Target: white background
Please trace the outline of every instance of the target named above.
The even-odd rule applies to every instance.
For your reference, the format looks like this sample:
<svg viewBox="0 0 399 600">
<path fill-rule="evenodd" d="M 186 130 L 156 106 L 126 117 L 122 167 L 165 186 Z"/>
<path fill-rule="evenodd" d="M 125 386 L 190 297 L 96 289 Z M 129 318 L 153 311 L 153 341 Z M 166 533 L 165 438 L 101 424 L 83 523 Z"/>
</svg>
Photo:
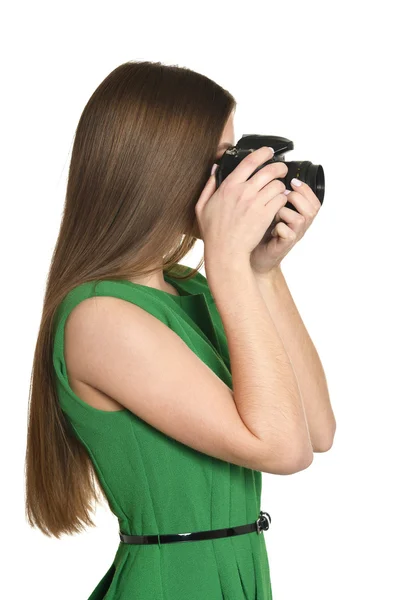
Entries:
<svg viewBox="0 0 399 600">
<path fill-rule="evenodd" d="M 398 191 L 398 110 L 397 22 L 393 14 L 394 2 L 183 2 L 164 2 L 14 2 L 3 8 L 1 121 L 2 291 L 1 295 L 2 385 L 2 484 L 1 505 L 2 595 L 9 600 L 27 596 L 44 600 L 85 600 L 111 564 L 119 542 L 117 519 L 104 507 L 96 511 L 96 528 L 70 538 L 50 539 L 27 525 L 24 515 L 24 466 L 29 382 L 49 261 L 58 233 L 74 131 L 88 97 L 113 68 L 127 60 L 150 60 L 190 67 L 212 78 L 231 91 L 238 101 L 235 123 L 236 141 L 244 133 L 265 133 L 291 138 L 296 146 L 286 160 L 309 160 L 324 167 L 327 185 L 324 204 L 308 232 L 282 263 L 283 273 L 324 366 L 337 425 L 334 445 L 328 453 L 316 454 L 311 468 L 290 476 L 263 474 L 262 508 L 272 514 L 272 526 L 266 533 L 274 600 L 399 599 L 398 564 L 398 383 Z M 195 267 L 204 249 L 201 240 L 183 262 Z"/>
</svg>

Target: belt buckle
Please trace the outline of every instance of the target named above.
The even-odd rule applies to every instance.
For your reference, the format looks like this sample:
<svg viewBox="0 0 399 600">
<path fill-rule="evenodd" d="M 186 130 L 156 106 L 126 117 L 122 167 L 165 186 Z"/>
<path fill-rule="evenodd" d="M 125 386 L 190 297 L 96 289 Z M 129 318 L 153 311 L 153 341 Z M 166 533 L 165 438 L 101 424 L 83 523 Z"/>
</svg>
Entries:
<svg viewBox="0 0 399 600">
<path fill-rule="evenodd" d="M 257 529 L 257 533 L 260 535 L 261 531 L 268 530 L 271 522 L 271 518 L 269 514 L 267 512 L 261 511 L 260 510 L 260 515 L 256 522 Z"/>
</svg>

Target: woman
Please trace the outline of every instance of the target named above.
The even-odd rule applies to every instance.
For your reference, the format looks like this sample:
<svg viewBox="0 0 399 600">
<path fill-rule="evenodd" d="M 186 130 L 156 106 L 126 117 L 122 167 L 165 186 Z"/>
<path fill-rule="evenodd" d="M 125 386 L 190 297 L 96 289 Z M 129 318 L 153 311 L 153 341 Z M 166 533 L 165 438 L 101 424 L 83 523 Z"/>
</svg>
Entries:
<svg viewBox="0 0 399 600">
<path fill-rule="evenodd" d="M 312 432 L 321 452 L 332 444 L 333 418 L 328 402 L 310 431 L 295 372 L 265 302 L 268 287 L 276 280 L 280 261 L 295 242 L 286 230 L 302 235 L 310 220 L 287 227 L 280 219 L 267 249 L 258 243 L 274 217 L 287 201 L 280 178 L 287 172 L 284 162 L 266 166 L 247 182 L 255 167 L 272 157 L 272 150 L 263 147 L 244 159 L 217 190 L 211 166 L 234 141 L 233 117 L 236 103 L 231 94 L 206 77 L 188 69 L 147 62 L 126 62 L 110 73 L 94 92 L 80 118 L 73 146 L 63 218 L 50 269 L 33 367 L 26 460 L 26 509 L 29 523 L 51 537 L 74 533 L 94 524 L 91 519 L 92 501 L 100 501 L 97 484 L 119 522 L 120 544 L 112 564 L 88 600 L 110 599 L 271 600 L 272 594 L 264 531 L 271 520 L 260 514 L 262 472 L 289 474 L 308 467 L 313 458 Z M 204 242 L 207 278 L 199 272 L 203 259 L 194 271 L 178 263 L 200 237 Z M 302 201 L 317 208 L 311 190 L 307 188 Z"/>
</svg>

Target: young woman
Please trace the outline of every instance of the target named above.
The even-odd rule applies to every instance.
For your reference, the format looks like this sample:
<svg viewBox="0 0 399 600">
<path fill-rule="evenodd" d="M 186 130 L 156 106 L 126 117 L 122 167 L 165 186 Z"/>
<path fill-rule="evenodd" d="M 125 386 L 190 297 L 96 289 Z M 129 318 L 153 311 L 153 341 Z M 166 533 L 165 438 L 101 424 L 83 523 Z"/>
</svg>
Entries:
<svg viewBox="0 0 399 600">
<path fill-rule="evenodd" d="M 76 533 L 91 525 L 92 502 L 101 500 L 100 489 L 119 522 L 120 544 L 112 564 L 88 599 L 271 600 L 272 594 L 264 532 L 270 523 L 270 514 L 260 513 L 262 472 L 290 474 L 310 466 L 314 451 L 326 451 L 332 444 L 335 422 L 317 354 L 292 308 L 279 266 L 283 257 L 303 234 L 317 212 L 319 202 L 308 186 L 295 187 L 289 198 L 301 212 L 289 211 L 282 181 L 288 169 L 283 162 L 268 165 L 248 179 L 257 167 L 271 158 L 273 150 L 261 147 L 243 160 L 217 190 L 211 167 L 234 142 L 234 97 L 215 82 L 189 69 L 147 62 L 126 62 L 111 72 L 93 93 L 81 115 L 73 146 L 63 218 L 50 269 L 33 366 L 26 462 L 26 507 L 28 522 L 50 537 Z M 204 257 L 194 271 L 179 263 L 199 238 L 204 241 Z M 272 239 L 266 247 L 259 242 L 277 213 L 279 219 Z M 205 260 L 206 277 L 198 272 Z M 313 359 L 304 370 L 304 357 Z"/>
</svg>

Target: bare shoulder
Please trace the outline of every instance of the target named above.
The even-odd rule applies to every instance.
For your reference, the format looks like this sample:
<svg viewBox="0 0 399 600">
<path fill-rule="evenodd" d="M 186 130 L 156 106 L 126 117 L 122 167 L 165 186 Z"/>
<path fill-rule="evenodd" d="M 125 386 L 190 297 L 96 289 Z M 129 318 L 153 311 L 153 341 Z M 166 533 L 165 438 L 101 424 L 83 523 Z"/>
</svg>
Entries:
<svg viewBox="0 0 399 600">
<path fill-rule="evenodd" d="M 68 317 L 65 325 L 64 350 L 65 362 L 67 366 L 69 384 L 74 393 L 81 399 L 94 408 L 107 411 L 115 411 L 122 410 L 125 408 L 120 403 L 100 390 L 84 381 L 84 369 L 85 357 L 81 341 L 83 335 L 88 334 L 87 330 L 90 326 L 92 313 L 96 310 L 97 298 L 91 297 L 79 303 Z M 113 306 L 113 310 L 117 310 L 117 306 Z"/>
</svg>

